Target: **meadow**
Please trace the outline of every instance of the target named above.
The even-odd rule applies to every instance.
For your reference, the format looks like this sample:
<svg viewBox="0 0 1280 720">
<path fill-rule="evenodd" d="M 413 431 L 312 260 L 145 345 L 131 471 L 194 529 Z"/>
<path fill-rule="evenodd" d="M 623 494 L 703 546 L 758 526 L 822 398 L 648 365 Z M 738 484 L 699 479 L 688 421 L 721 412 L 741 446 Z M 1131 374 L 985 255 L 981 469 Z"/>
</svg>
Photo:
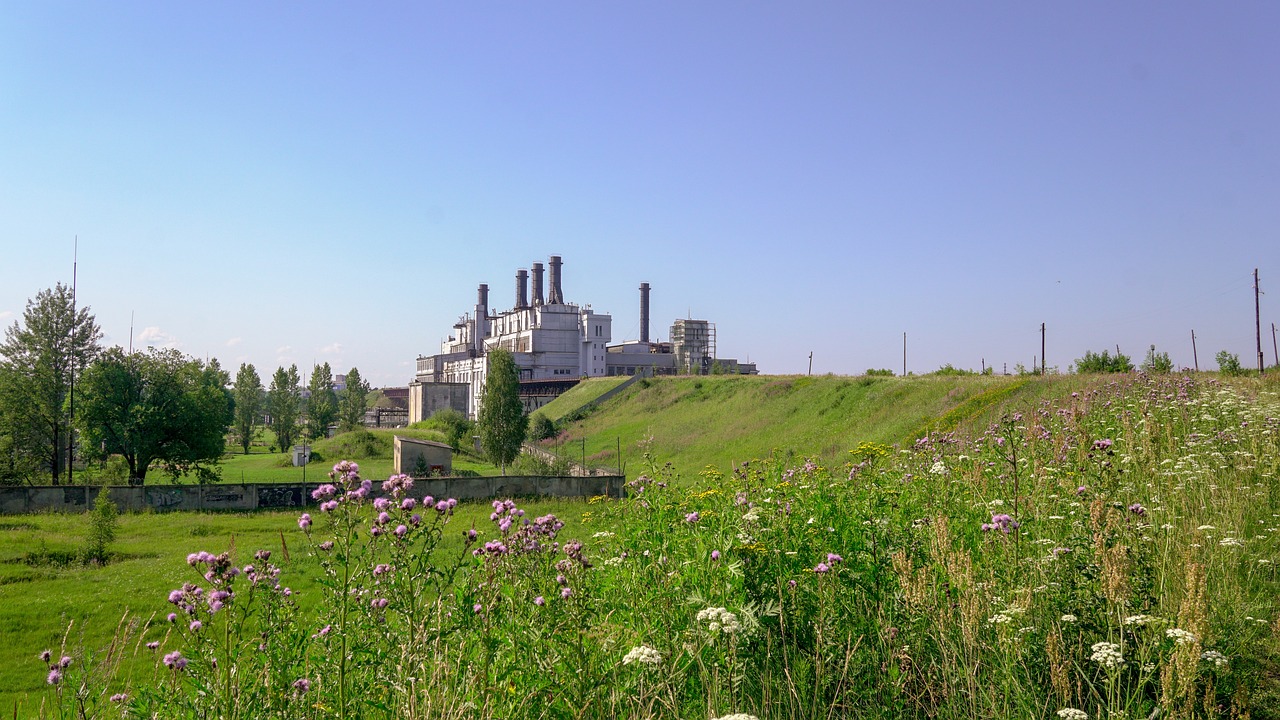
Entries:
<svg viewBox="0 0 1280 720">
<path fill-rule="evenodd" d="M 28 627 L 2 665 L 28 667 L 2 679 L 18 715 L 70 716 L 79 707 L 106 717 L 477 717 L 1036 718 L 1280 717 L 1280 580 L 1275 567 L 1280 519 L 1280 401 L 1274 381 L 1130 375 L 1087 382 L 1056 395 L 1043 386 L 982 398 L 988 387 L 948 402 L 992 423 L 968 436 L 948 431 L 945 410 L 894 421 L 926 432 L 916 441 L 892 445 L 869 437 L 836 453 L 821 439 L 810 456 L 784 451 L 679 476 L 658 439 L 643 442 L 627 499 L 566 504 L 421 505 L 368 496 L 359 473 L 343 467 L 310 516 L 254 515 L 231 551 L 222 534 L 164 534 L 119 542 L 120 560 L 104 568 L 49 570 L 77 604 L 94 581 L 108 589 L 98 605 L 118 616 L 130 606 L 134 620 L 78 622 L 64 640 L 57 603 L 27 613 L 37 593 L 19 590 L 37 578 L 0 585 L 6 625 Z M 6 518 L 6 531 L 30 549 L 78 518 Z M 157 516 L 132 516 L 141 534 Z"/>
</svg>

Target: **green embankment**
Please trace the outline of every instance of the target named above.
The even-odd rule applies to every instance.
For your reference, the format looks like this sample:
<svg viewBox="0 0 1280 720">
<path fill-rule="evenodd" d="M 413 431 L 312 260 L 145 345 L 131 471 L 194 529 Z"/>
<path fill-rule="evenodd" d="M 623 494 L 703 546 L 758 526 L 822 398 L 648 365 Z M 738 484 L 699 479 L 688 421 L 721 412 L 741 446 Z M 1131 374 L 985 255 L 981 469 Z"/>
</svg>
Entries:
<svg viewBox="0 0 1280 720">
<path fill-rule="evenodd" d="M 630 377 L 607 377 L 587 379 L 582 381 L 566 392 L 558 397 L 536 412 L 556 421 L 595 400 L 609 391 L 627 381 Z"/>
<path fill-rule="evenodd" d="M 862 442 L 903 445 L 932 430 L 948 431 L 973 427 L 982 428 L 1006 411 L 1030 408 L 1042 398 L 1070 393 L 1098 380 L 1080 376 L 1053 376 L 1045 378 L 975 376 L 909 377 L 704 376 L 643 379 L 574 422 L 563 423 L 561 437 L 546 446 L 595 466 L 617 466 L 619 448 L 629 477 L 644 471 L 640 459 L 646 445 L 656 463 L 672 462 L 686 478 L 711 465 L 726 471 L 735 463 L 768 456 L 776 452 L 842 465 L 848 458 L 848 452 Z M 565 395 L 546 407 L 562 416 L 584 404 L 583 396 L 598 389 L 585 382 L 582 396 Z"/>
</svg>

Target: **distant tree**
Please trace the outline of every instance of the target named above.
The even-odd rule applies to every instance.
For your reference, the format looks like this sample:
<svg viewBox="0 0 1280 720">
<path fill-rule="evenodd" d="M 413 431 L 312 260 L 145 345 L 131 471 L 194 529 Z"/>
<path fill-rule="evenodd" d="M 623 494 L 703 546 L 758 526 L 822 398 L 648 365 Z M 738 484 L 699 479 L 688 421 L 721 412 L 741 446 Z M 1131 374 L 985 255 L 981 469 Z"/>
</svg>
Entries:
<svg viewBox="0 0 1280 720">
<path fill-rule="evenodd" d="M 1126 373 L 1134 371 L 1134 367 L 1129 357 L 1119 352 L 1114 356 L 1110 355 L 1109 351 L 1105 350 L 1099 354 L 1087 350 L 1084 357 L 1076 360 L 1074 364 L 1076 373 Z"/>
<path fill-rule="evenodd" d="M 110 558 L 109 547 L 115 538 L 118 521 L 118 509 L 115 503 L 111 501 L 106 487 L 100 488 L 90 515 L 90 526 L 83 553 L 85 564 L 106 565 Z"/>
<path fill-rule="evenodd" d="M 15 321 L 5 332 L 4 342 L 0 346 L 0 424 L 5 428 L 3 445 L 9 456 L 4 463 L 14 470 L 33 466 L 50 473 L 53 485 L 60 484 L 72 435 L 73 419 L 69 417 L 72 376 L 81 373 L 100 351 L 98 343 L 102 335 L 88 307 L 76 308 L 70 288 L 58 283 L 53 289 L 42 291 L 27 303 L 21 323 Z"/>
<path fill-rule="evenodd" d="M 332 373 L 329 363 L 314 366 L 308 387 L 310 394 L 307 404 L 308 426 L 308 434 L 312 440 L 326 436 L 327 428 L 334 423 L 338 415 L 337 395 L 333 389 Z"/>
<path fill-rule="evenodd" d="M 217 463 L 225 449 L 227 430 L 234 418 L 234 399 L 227 387 L 229 377 L 216 360 L 205 363 L 173 349 L 155 349 L 129 354 L 117 347 L 108 350 L 88 368 L 83 379 L 83 411 L 80 418 L 86 456 L 95 458 L 118 453 L 125 460 L 131 477 L 143 483 L 152 464 L 157 462 L 174 479 L 193 472 L 201 483 L 218 481 Z"/>
<path fill-rule="evenodd" d="M 519 396 L 519 373 L 511 353 L 498 348 L 488 354 L 488 370 L 477 420 L 482 448 L 491 461 L 499 465 L 504 475 L 506 467 L 518 456 L 526 434 L 528 420 Z"/>
<path fill-rule="evenodd" d="M 342 430 L 347 431 L 363 427 L 364 414 L 368 408 L 367 402 L 370 392 L 369 385 L 361 377 L 357 368 L 353 367 L 346 375 L 346 386 L 339 395 L 338 402 L 339 409 L 338 413 L 339 425 Z"/>
<path fill-rule="evenodd" d="M 244 454 L 248 454 L 250 445 L 263 408 L 262 386 L 260 378 L 253 364 L 242 364 L 236 376 L 234 393 L 235 411 L 234 428 Z"/>
<path fill-rule="evenodd" d="M 535 441 L 544 440 L 556 436 L 557 430 L 555 423 L 545 415 L 539 412 L 532 415 L 528 433 L 530 438 Z"/>
<path fill-rule="evenodd" d="M 1170 373 L 1173 369 L 1173 364 L 1167 352 L 1157 352 L 1155 344 L 1151 345 L 1141 366 L 1141 371 L 1149 373 Z"/>
<path fill-rule="evenodd" d="M 1239 356 L 1224 350 L 1217 353 L 1215 358 L 1221 373 L 1230 376 L 1237 376 L 1243 374 L 1244 371 L 1240 363 Z"/>
<path fill-rule="evenodd" d="M 298 437 L 299 422 L 301 411 L 301 398 L 300 379 L 296 364 L 292 364 L 287 371 L 281 366 L 274 374 L 267 398 L 267 410 L 270 416 L 272 429 L 276 437 L 276 445 L 281 452 L 289 452 Z"/>
<path fill-rule="evenodd" d="M 869 368 L 863 373 L 867 376 L 881 376 L 892 377 L 895 373 L 889 369 L 875 369 Z"/>
</svg>

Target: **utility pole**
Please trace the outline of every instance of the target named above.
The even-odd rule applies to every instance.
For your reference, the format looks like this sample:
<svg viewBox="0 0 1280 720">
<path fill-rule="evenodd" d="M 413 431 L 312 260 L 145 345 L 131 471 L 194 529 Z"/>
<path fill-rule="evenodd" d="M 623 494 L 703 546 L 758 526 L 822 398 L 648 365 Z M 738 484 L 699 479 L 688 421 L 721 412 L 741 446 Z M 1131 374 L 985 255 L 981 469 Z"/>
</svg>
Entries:
<svg viewBox="0 0 1280 720">
<path fill-rule="evenodd" d="M 1193 348 L 1193 358 L 1196 372 L 1199 372 L 1198 361 L 1198 356 L 1196 348 L 1196 339 L 1194 329 L 1192 329 L 1191 333 L 1191 337 Z"/>
<path fill-rule="evenodd" d="M 812 368 L 813 350 L 809 354 L 808 375 L 812 376 Z"/>
<path fill-rule="evenodd" d="M 982 374 L 985 375 L 985 358 L 982 358 L 981 361 Z"/>
<path fill-rule="evenodd" d="M 1041 363 L 1041 375 L 1046 375 L 1047 371 L 1045 349 L 1045 323 L 1042 321 L 1041 328 L 1042 344 L 1040 357 Z"/>
<path fill-rule="evenodd" d="M 907 334 L 904 330 L 903 337 L 903 377 L 906 377 L 907 373 Z"/>
<path fill-rule="evenodd" d="M 1256 267 L 1254 272 L 1255 288 L 1255 321 L 1256 329 L 1258 369 L 1260 374 L 1264 372 L 1264 359 L 1261 342 L 1260 319 L 1260 293 L 1258 277 L 1258 270 Z"/>
<path fill-rule="evenodd" d="M 1277 336 L 1275 323 L 1273 322 L 1271 326 L 1273 338 L 1273 359 L 1275 360 L 1277 367 L 1280 367 L 1280 352 L 1277 351 Z"/>
</svg>

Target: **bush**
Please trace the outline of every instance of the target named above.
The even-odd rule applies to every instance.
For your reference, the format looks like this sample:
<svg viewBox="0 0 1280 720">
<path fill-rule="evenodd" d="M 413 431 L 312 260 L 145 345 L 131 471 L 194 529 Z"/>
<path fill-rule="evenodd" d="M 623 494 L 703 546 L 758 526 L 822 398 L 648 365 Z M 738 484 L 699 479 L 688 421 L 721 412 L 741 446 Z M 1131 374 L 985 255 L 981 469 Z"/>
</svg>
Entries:
<svg viewBox="0 0 1280 720">
<path fill-rule="evenodd" d="M 1173 364 L 1167 352 L 1157 352 L 1155 345 L 1151 345 L 1141 367 L 1143 372 L 1154 373 L 1170 373 L 1173 369 Z"/>
<path fill-rule="evenodd" d="M 90 527 L 83 554 L 85 564 L 105 565 L 109 559 L 109 545 L 114 541 L 118 519 L 118 508 L 110 499 L 106 487 L 100 488 L 93 507 L 89 514 Z"/>
<path fill-rule="evenodd" d="M 1116 355 L 1112 356 L 1109 351 L 1105 350 L 1099 354 L 1087 350 L 1084 357 L 1075 361 L 1075 372 L 1083 374 L 1088 373 L 1126 373 L 1134 371 L 1134 367 L 1129 357 L 1117 351 Z"/>
<path fill-rule="evenodd" d="M 544 440 L 555 436 L 557 432 L 556 424 L 542 413 L 535 413 L 531 418 L 529 429 L 529 438 L 534 441 Z"/>
<path fill-rule="evenodd" d="M 1220 372 L 1225 375 L 1232 376 L 1237 376 L 1242 375 L 1244 371 L 1240 363 L 1239 356 L 1224 350 L 1217 352 L 1216 359 Z"/>
<path fill-rule="evenodd" d="M 864 375 L 869 376 L 880 376 L 891 377 L 895 375 L 893 371 L 889 369 L 870 369 L 870 368 L 865 371 Z"/>
<path fill-rule="evenodd" d="M 947 363 L 931 374 L 938 376 L 963 376 L 976 375 L 977 373 L 971 370 L 958 368 L 949 363 Z"/>
<path fill-rule="evenodd" d="M 451 408 L 447 408 L 438 411 L 426 420 L 412 424 L 413 429 L 434 429 L 439 430 L 445 434 L 447 442 L 456 453 L 464 450 L 463 438 L 469 438 L 474 432 L 474 423 L 461 413 Z"/>
</svg>

